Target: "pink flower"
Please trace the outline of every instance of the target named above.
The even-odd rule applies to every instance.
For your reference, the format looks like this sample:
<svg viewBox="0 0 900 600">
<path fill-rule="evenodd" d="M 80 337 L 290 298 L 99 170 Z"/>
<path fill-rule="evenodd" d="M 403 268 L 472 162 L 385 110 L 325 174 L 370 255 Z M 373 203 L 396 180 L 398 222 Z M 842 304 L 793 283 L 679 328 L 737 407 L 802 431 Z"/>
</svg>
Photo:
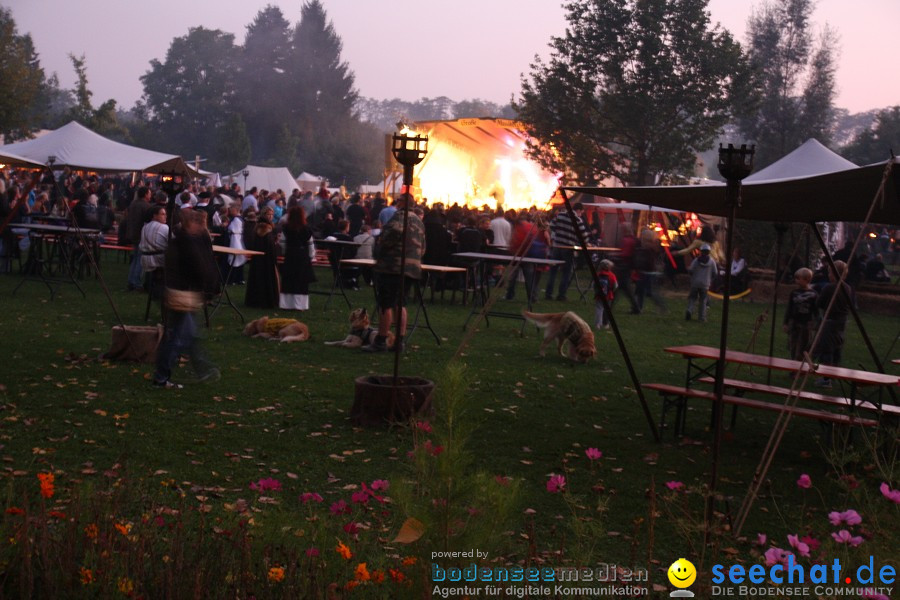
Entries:
<svg viewBox="0 0 900 600">
<path fill-rule="evenodd" d="M 840 476 L 840 480 L 846 482 L 850 490 L 856 489 L 860 485 L 858 480 L 856 479 L 854 475 L 850 474 L 845 474 Z"/>
<path fill-rule="evenodd" d="M 323 502 L 323 497 L 317 493 L 307 492 L 300 495 L 300 500 L 303 504 L 313 501 L 319 503 Z"/>
<path fill-rule="evenodd" d="M 356 536 L 358 534 L 359 528 L 357 523 L 351 521 L 343 526 L 343 530 L 347 533 L 352 536 Z"/>
<path fill-rule="evenodd" d="M 757 537 L 756 545 L 761 546 L 765 546 L 767 541 L 767 537 L 765 534 L 759 533 L 758 532 Z"/>
<path fill-rule="evenodd" d="M 895 503 L 900 503 L 900 490 L 895 490 L 890 488 L 886 482 L 883 482 L 880 487 L 880 490 L 883 496 L 889 500 Z"/>
<path fill-rule="evenodd" d="M 805 489 L 809 489 L 812 485 L 811 479 L 808 474 L 803 473 L 799 478 L 796 483 L 799 488 Z"/>
<path fill-rule="evenodd" d="M 854 510 L 850 509 L 842 512 L 833 511 L 829 513 L 828 518 L 832 525 L 837 526 L 843 523 L 850 525 L 856 525 L 862 522 L 861 516 Z"/>
<path fill-rule="evenodd" d="M 317 557 L 321 554 L 320 553 L 318 549 L 314 547 L 309 547 L 305 552 L 307 557 Z"/>
<path fill-rule="evenodd" d="M 552 474 L 549 479 L 546 485 L 548 492 L 553 493 L 557 493 L 562 492 L 566 484 L 565 476 L 560 475 Z"/>
<path fill-rule="evenodd" d="M 803 542 L 799 539 L 797 535 L 787 535 L 791 547 L 794 548 L 801 556 L 806 557 L 810 557 L 810 549 L 809 545 Z"/>
<path fill-rule="evenodd" d="M 415 421 L 415 428 L 420 431 L 427 433 L 432 433 L 432 427 L 428 421 Z"/>
<path fill-rule="evenodd" d="M 592 447 L 585 451 L 586 456 L 592 461 L 600 459 L 603 453 L 596 448 Z"/>
<path fill-rule="evenodd" d="M 371 484 L 371 489 L 377 491 L 384 491 L 388 490 L 390 484 L 388 480 L 374 480 Z"/>
<path fill-rule="evenodd" d="M 261 493 L 268 491 L 281 491 L 281 485 L 279 481 L 273 478 L 266 477 L 258 481 L 249 485 L 250 489 Z"/>
<path fill-rule="evenodd" d="M 875 600 L 891 600 L 888 596 L 881 594 L 876 593 L 870 590 L 864 590 L 860 597 L 864 598 L 871 598 Z"/>
<path fill-rule="evenodd" d="M 340 500 L 332 504 L 329 509 L 331 513 L 337 515 L 344 514 L 348 514 L 352 511 L 350 507 L 344 500 Z"/>
<path fill-rule="evenodd" d="M 677 481 L 670 481 L 665 483 L 665 486 L 670 490 L 674 491 L 683 490 L 685 486 L 683 482 Z"/>
<path fill-rule="evenodd" d="M 369 493 L 364 490 L 362 491 L 354 492 L 351 496 L 351 500 L 353 503 L 366 504 L 369 499 Z"/>
<path fill-rule="evenodd" d="M 849 544 L 854 547 L 860 545 L 864 540 L 862 536 L 854 536 L 848 531 L 843 529 L 838 532 L 831 533 L 832 538 L 838 543 L 845 544 Z"/>
<path fill-rule="evenodd" d="M 808 546 L 811 552 L 814 552 L 818 550 L 821 544 L 819 540 L 811 536 L 807 536 L 800 538 L 800 541 Z"/>
<path fill-rule="evenodd" d="M 775 547 L 768 549 L 765 554 L 766 566 L 770 567 L 777 564 L 787 565 L 788 557 L 792 556 L 791 552 Z"/>
<path fill-rule="evenodd" d="M 426 451 L 434 456 L 437 456 L 443 452 L 444 450 L 443 446 L 434 446 L 430 440 L 426 440 L 424 444 L 424 448 Z"/>
<path fill-rule="evenodd" d="M 511 479 L 510 477 L 506 476 L 496 475 L 494 478 L 497 483 L 503 486 L 509 486 Z"/>
</svg>

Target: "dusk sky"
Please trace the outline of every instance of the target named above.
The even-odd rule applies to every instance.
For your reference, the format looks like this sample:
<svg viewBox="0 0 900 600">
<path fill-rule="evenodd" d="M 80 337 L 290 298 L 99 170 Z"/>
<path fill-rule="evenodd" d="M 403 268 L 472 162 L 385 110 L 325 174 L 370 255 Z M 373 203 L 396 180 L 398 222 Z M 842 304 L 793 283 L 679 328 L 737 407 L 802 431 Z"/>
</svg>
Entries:
<svg viewBox="0 0 900 600">
<path fill-rule="evenodd" d="M 504 104 L 520 89 L 520 74 L 527 72 L 535 54 L 547 57 L 550 37 L 564 33 L 566 15 L 558 0 L 457 0 L 450 2 L 411 0 L 322 0 L 326 10 L 344 44 L 343 58 L 356 75 L 356 86 L 362 95 L 378 99 L 447 96 L 454 100 L 481 98 Z M 62 86 L 71 89 L 76 78 L 67 54 L 86 55 L 89 83 L 95 106 L 114 97 L 122 108 L 130 108 L 143 92 L 139 77 L 149 69 L 150 59 L 163 59 L 173 38 L 185 35 L 190 27 L 201 26 L 235 33 L 237 43 L 242 43 L 246 27 L 267 3 L 230 0 L 0 0 L 0 4 L 11 9 L 20 33 L 30 32 L 47 74 L 57 72 Z M 854 112 L 900 104 L 900 79 L 895 72 L 897 27 L 900 22 L 900 0 L 819 0 L 813 21 L 819 29 L 827 23 L 838 31 L 840 38 L 839 69 L 837 75 L 837 106 Z M 710 0 L 711 16 L 743 41 L 747 18 L 761 2 L 744 0 Z M 301 0 L 273 0 L 292 24 L 299 20 Z"/>
</svg>

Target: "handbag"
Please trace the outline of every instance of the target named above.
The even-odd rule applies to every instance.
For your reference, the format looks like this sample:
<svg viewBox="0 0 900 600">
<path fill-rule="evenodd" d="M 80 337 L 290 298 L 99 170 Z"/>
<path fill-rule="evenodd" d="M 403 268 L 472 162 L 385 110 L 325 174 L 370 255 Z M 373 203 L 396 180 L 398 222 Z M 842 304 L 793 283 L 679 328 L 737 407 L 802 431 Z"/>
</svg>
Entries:
<svg viewBox="0 0 900 600">
<path fill-rule="evenodd" d="M 193 312 L 199 310 L 203 305 L 203 297 L 200 291 L 186 290 L 181 290 L 170 288 L 166 288 L 165 293 L 165 304 L 168 309 L 180 312 Z"/>
</svg>

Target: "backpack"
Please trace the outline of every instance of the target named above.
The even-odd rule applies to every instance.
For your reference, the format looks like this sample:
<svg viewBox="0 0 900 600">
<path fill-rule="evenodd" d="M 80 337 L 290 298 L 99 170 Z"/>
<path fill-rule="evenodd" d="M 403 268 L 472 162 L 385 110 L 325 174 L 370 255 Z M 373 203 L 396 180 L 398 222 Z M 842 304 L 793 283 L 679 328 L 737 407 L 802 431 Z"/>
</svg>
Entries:
<svg viewBox="0 0 900 600">
<path fill-rule="evenodd" d="M 598 274 L 598 278 L 597 282 L 595 286 L 595 293 L 598 299 L 601 295 L 605 297 L 609 298 L 610 290 L 610 280 L 608 275 L 602 273 Z"/>
</svg>

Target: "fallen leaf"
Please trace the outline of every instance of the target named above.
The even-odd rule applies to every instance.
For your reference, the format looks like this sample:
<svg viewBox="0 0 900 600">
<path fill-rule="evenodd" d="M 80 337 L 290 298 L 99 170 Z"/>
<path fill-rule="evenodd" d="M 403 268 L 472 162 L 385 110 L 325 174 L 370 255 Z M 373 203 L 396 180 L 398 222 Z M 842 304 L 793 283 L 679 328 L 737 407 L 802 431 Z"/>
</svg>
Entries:
<svg viewBox="0 0 900 600">
<path fill-rule="evenodd" d="M 421 538 L 425 530 L 425 526 L 417 519 L 410 517 L 406 519 L 397 535 L 392 542 L 397 543 L 409 544 L 414 542 Z"/>
</svg>

